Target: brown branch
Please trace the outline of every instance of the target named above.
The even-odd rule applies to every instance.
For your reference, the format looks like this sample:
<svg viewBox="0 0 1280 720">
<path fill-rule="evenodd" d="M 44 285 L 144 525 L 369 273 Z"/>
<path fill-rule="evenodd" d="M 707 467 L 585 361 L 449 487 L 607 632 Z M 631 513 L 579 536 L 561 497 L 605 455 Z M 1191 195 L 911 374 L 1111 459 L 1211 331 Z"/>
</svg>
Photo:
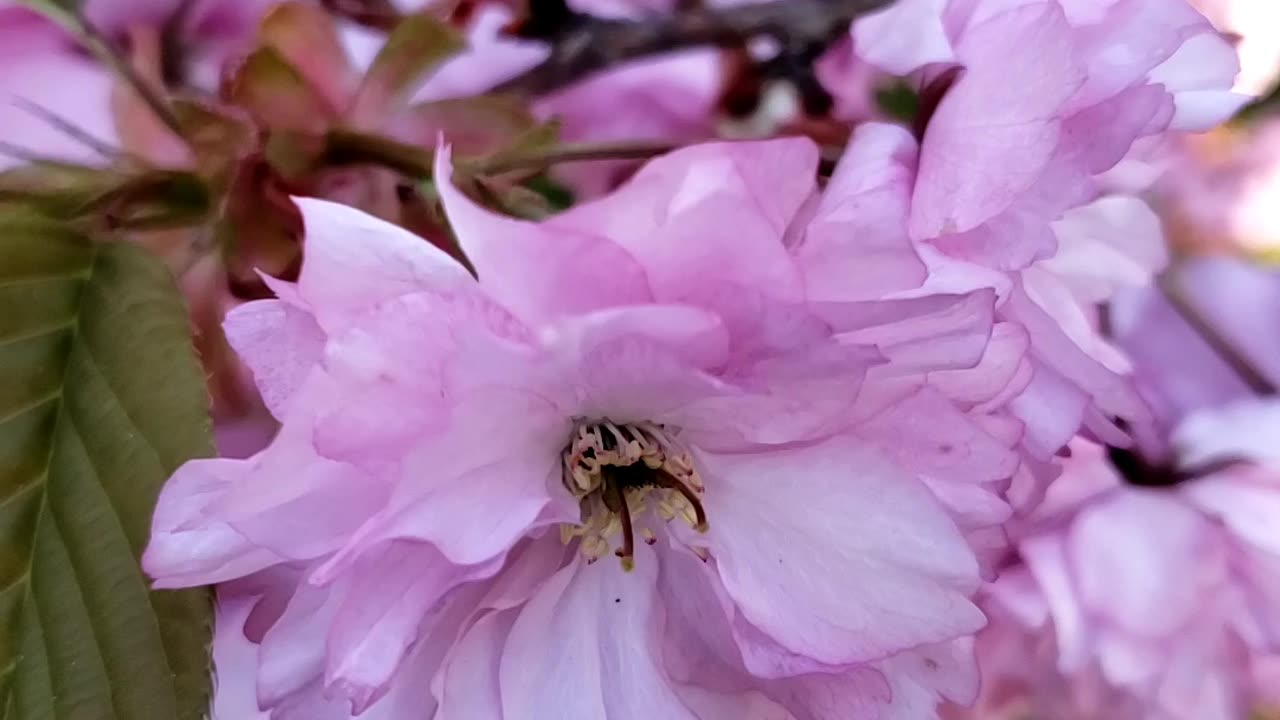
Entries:
<svg viewBox="0 0 1280 720">
<path fill-rule="evenodd" d="M 546 40 L 553 45 L 550 57 L 538 66 L 498 86 L 495 91 L 527 96 L 543 95 L 625 62 L 696 47 L 739 47 L 755 37 L 771 37 L 785 47 L 827 47 L 840 37 L 854 19 L 890 5 L 894 0 L 773 0 L 769 2 L 722 8 L 691 5 L 669 15 L 632 20 L 609 19 L 574 13 L 550 23 L 538 18 L 536 10 L 521 29 L 521 35 Z"/>
</svg>

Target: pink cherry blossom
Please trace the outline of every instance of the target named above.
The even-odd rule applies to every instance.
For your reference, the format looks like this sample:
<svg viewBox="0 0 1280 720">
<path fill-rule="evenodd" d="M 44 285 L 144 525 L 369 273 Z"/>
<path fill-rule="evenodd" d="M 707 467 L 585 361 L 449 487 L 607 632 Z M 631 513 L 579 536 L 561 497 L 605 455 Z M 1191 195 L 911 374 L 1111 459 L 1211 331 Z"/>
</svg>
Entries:
<svg viewBox="0 0 1280 720">
<path fill-rule="evenodd" d="M 996 325 L 981 361 L 969 371 L 930 374 L 930 384 L 984 426 L 986 434 L 1017 446 L 1023 459 L 1009 493 L 1018 507 L 1033 506 L 1055 471 L 1049 460 L 1083 426 L 1119 445 L 1128 441 L 1109 420 L 1119 416 L 1137 425 L 1147 420 L 1147 407 L 1125 376 L 1129 364 L 1120 353 L 1096 335 L 1092 307 L 1125 287 L 1146 282 L 1164 260 L 1158 221 L 1140 200 L 1110 196 L 1071 211 L 1052 227 L 1063 238 L 1057 255 L 1017 272 L 1001 271 L 945 256 L 930 244 L 912 240 L 908 224 L 917 185 L 918 143 L 906 128 L 869 122 L 858 129 L 823 198 L 821 209 L 794 251 L 806 272 L 811 291 L 831 300 L 858 300 L 865 290 L 894 293 L 897 297 L 928 297 L 937 293 L 974 292 L 984 288 L 996 294 Z M 988 538 L 993 558 L 999 551 L 999 538 Z M 1105 276 L 1091 270 L 1100 265 L 1110 270 Z"/>
<path fill-rule="evenodd" d="M 1243 718 L 1265 689 L 1252 681 L 1280 643 L 1280 588 L 1275 581 L 1280 555 L 1271 518 L 1280 507 L 1280 474 L 1276 473 L 1273 443 L 1280 422 L 1275 403 L 1253 403 L 1191 416 L 1176 433 L 1177 466 L 1164 472 L 1185 472 L 1189 478 L 1163 487 L 1140 487 L 1121 481 L 1103 449 L 1080 439 L 1072 444 L 1073 455 L 1040 511 L 1016 531 L 1017 558 L 989 588 L 987 606 L 993 623 L 979 640 L 987 686 L 974 717 L 990 717 L 996 711 L 1052 709 L 1075 718 Z"/>
<path fill-rule="evenodd" d="M 892 300 L 814 301 L 786 243 L 809 221 L 818 233 L 838 229 L 841 212 L 822 201 L 814 220 L 816 149 L 804 140 L 690 147 L 649 164 L 616 193 L 536 224 L 484 211 L 451 186 L 447 152 L 436 169 L 448 217 L 480 280 L 422 240 L 347 207 L 299 199 L 307 224 L 307 257 L 297 285 L 272 281 L 280 299 L 247 304 L 228 316 L 227 331 L 284 426 L 272 445 L 249 460 L 194 460 L 165 487 L 143 565 L 162 587 L 233 581 L 257 601 L 242 632 L 257 646 L 257 673 L 228 672 L 222 693 L 253 693 L 272 717 L 399 717 L 400 706 L 437 717 L 694 718 L 919 718 L 944 699 L 967 703 L 978 690 L 968 638 L 985 620 L 967 598 L 979 585 L 979 565 L 967 539 L 1008 517 L 994 490 L 1017 466 L 1010 439 L 991 432 L 927 381 L 931 373 L 963 374 L 981 363 L 992 332 L 990 291 Z M 919 267 L 907 247 L 894 262 Z M 892 246 L 868 234 L 869 248 Z"/>
<path fill-rule="evenodd" d="M 928 240 L 952 256 L 1001 268 L 1017 268 L 1053 253 L 1055 238 L 1047 223 L 1072 207 L 1087 203 L 1096 192 L 1090 178 L 1115 166 L 1136 139 L 1170 128 L 1204 129 L 1222 120 L 1241 105 L 1228 91 L 1238 65 L 1229 46 L 1202 17 L 1180 3 L 1122 0 L 1085 10 L 1069 2 L 1031 2 L 1002 11 L 979 6 L 957 32 L 956 57 L 965 70 L 930 118 L 921 150 L 920 177 L 914 198 L 911 227 L 914 237 Z"/>
</svg>

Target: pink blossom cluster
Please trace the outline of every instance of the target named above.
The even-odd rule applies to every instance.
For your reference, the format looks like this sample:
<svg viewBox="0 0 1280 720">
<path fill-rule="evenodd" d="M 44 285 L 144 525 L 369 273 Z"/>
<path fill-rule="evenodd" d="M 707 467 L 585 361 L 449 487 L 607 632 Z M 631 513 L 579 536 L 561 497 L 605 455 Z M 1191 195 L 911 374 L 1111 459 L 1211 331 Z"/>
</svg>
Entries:
<svg viewBox="0 0 1280 720">
<path fill-rule="evenodd" d="M 353 202 L 297 196 L 306 253 L 295 279 L 262 275 L 273 297 L 234 304 L 222 328 L 279 429 L 243 452 L 186 462 L 166 484 L 142 566 L 158 588 L 217 585 L 214 717 L 220 720 L 632 720 L 918 720 L 932 718 L 1239 720 L 1280 696 L 1280 407 L 1180 318 L 1158 285 L 1180 277 L 1211 321 L 1276 384 L 1276 277 L 1235 266 L 1169 271 L 1171 246 L 1135 168 L 1156 172 L 1156 154 L 1227 121 L 1249 98 L 1232 91 L 1240 65 L 1232 42 L 1185 0 L 902 0 L 859 20 L 817 61 L 816 72 L 848 137 L 835 155 L 806 135 L 794 88 L 767 87 L 754 117 L 725 119 L 716 108 L 728 63 L 711 48 L 601 73 L 537 101 L 538 116 L 559 119 L 567 141 L 662 138 L 684 146 L 645 162 L 582 163 L 558 176 L 583 199 L 543 219 L 515 218 L 468 192 L 449 132 L 436 143 L 432 181 L 456 255 Z M 0 92 L 29 102 L 0 108 L 7 143 L 64 159 L 93 160 L 26 105 L 70 115 L 103 141 L 128 142 L 109 73 L 71 50 L 64 30 L 1 2 Z M 473 96 L 536 65 L 547 49 L 502 35 L 518 8 L 484 2 L 468 22 L 469 47 L 413 92 L 420 99 Z M 235 56 L 269 3 L 203 2 L 193 27 L 211 78 Z M 153 4 L 88 1 L 91 18 L 143 46 Z M 575 11 L 625 19 L 679 11 L 678 3 L 580 0 Z M 349 24 L 344 62 L 367 67 L 385 37 Z M 909 122 L 892 118 L 874 99 L 890 83 L 909 88 L 918 106 Z"/>
</svg>

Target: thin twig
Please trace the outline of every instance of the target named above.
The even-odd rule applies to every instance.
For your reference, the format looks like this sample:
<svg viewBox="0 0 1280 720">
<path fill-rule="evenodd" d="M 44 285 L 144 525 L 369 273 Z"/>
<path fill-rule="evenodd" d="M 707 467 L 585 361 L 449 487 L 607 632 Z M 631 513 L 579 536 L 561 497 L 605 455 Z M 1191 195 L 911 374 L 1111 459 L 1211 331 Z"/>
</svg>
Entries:
<svg viewBox="0 0 1280 720">
<path fill-rule="evenodd" d="M 91 23 L 83 13 L 77 10 L 69 14 L 68 19 L 70 23 L 88 49 L 111 68 L 114 73 L 128 84 L 159 119 L 180 138 L 184 136 L 182 125 L 170 106 L 136 70 L 128 59 L 121 55 L 115 45 L 95 26 Z"/>
<path fill-rule="evenodd" d="M 647 159 L 673 151 L 685 144 L 669 140 L 639 140 L 635 141 L 596 143 L 566 143 L 531 152 L 500 154 L 467 163 L 468 169 L 478 174 L 495 175 L 520 170 L 540 170 L 555 164 L 602 160 L 626 160 Z"/>
<path fill-rule="evenodd" d="M 42 121 L 71 139 L 80 143 L 106 160 L 113 160 L 121 156 L 121 151 L 93 135 L 86 130 L 76 125 L 71 121 L 38 104 L 21 97 L 15 97 L 12 101 L 14 105 Z"/>
<path fill-rule="evenodd" d="M 521 170 L 537 170 L 564 163 L 600 160 L 646 159 L 672 151 L 682 144 L 667 140 L 642 140 L 638 141 L 595 143 L 569 143 L 516 152 L 498 153 L 485 158 L 458 158 L 457 164 L 473 174 L 494 175 Z M 408 177 L 424 179 L 432 177 L 434 152 L 424 148 L 385 137 L 346 130 L 334 130 L 327 134 L 323 161 L 332 165 L 378 165 L 392 169 Z"/>
<path fill-rule="evenodd" d="M 721 8 L 698 5 L 687 6 L 669 15 L 632 20 L 601 18 L 572 12 L 550 28 L 534 15 L 528 22 L 533 32 L 522 32 L 524 36 L 547 40 L 553 47 L 549 58 L 534 68 L 500 85 L 495 91 L 528 96 L 545 94 L 617 65 L 655 55 L 704 46 L 739 47 L 755 37 L 771 37 L 788 47 L 827 46 L 844 33 L 855 18 L 888 6 L 894 0 L 773 0 L 768 2 Z"/>
</svg>

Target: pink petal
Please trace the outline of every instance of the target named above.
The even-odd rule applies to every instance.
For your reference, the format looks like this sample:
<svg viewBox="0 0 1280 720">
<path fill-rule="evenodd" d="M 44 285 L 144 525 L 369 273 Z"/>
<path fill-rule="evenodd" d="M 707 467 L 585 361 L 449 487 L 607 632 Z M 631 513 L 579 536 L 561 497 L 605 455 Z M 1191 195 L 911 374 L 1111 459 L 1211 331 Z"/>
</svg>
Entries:
<svg viewBox="0 0 1280 720">
<path fill-rule="evenodd" d="M 943 22 L 946 0 L 901 0 L 884 9 L 859 19 L 851 26 L 856 52 L 860 58 L 893 75 L 906 75 L 928 64 L 952 61 L 955 56 Z"/>
<path fill-rule="evenodd" d="M 439 190 L 450 224 L 464 252 L 477 271 L 481 285 L 491 296 L 530 323 L 541 324 L 566 315 L 608 307 L 645 302 L 651 296 L 645 271 L 627 250 L 598 235 L 564 229 L 554 229 L 547 224 L 522 221 L 493 213 L 478 206 L 456 189 L 451 180 L 452 170 L 447 147 L 437 153 L 435 171 Z"/>
<path fill-rule="evenodd" d="M 1168 259 L 1159 219 L 1146 203 L 1135 197 L 1114 195 L 1103 197 L 1089 204 L 1069 211 L 1052 226 L 1059 239 L 1059 250 L 1054 256 L 1039 265 L 1062 277 L 1083 302 L 1098 302 L 1108 299 L 1118 288 L 1144 286 L 1156 271 L 1163 269 Z"/>
<path fill-rule="evenodd" d="M 1048 367 L 1037 367 L 1025 389 L 1008 403 L 1008 407 L 1018 419 L 1023 422 L 1026 430 L 1023 445 L 1038 458 L 1047 459 L 1052 456 L 1071 439 L 1081 426 L 1089 400 L 1081 390 Z"/>
<path fill-rule="evenodd" d="M 969 369 L 935 371 L 929 374 L 929 383 L 955 401 L 962 403 L 981 403 L 988 407 L 995 407 L 1021 392 L 1031 380 L 1032 367 L 1027 355 L 1029 339 L 1025 330 L 1017 324 L 1001 322 L 994 325 L 989 343 L 977 364 Z"/>
<path fill-rule="evenodd" d="M 278 420 L 285 416 L 287 404 L 304 382 L 313 366 L 319 361 L 324 347 L 325 335 L 309 314 L 281 300 L 263 300 L 243 304 L 230 311 L 224 321 L 223 328 L 229 342 L 241 359 L 249 366 L 265 403 Z"/>
<path fill-rule="evenodd" d="M 151 538 L 142 558 L 143 568 L 159 588 L 187 587 L 211 584 L 246 575 L 283 561 L 282 557 L 253 543 L 216 515 L 206 514 L 208 509 L 220 501 L 249 470 L 249 461 L 222 459 L 198 459 L 187 462 L 176 471 L 163 488 L 152 521 Z"/>
<path fill-rule="evenodd" d="M 1204 593 L 1226 568 L 1214 570 L 1214 564 L 1223 562 L 1207 524 L 1194 511 L 1174 499 L 1144 491 L 1129 491 L 1090 508 L 1076 522 L 1068 544 L 1073 574 L 1078 579 L 1081 602 L 1093 612 L 1128 630 L 1152 639 L 1163 637 L 1184 627 L 1198 613 Z"/>
<path fill-rule="evenodd" d="M 917 644 L 953 638 L 974 631 L 984 623 L 982 616 L 965 598 L 979 582 L 976 562 L 953 523 L 919 483 L 855 439 L 840 437 L 808 448 L 741 455 L 698 455 L 708 488 L 704 501 L 711 525 L 708 540 L 725 586 L 744 618 L 794 652 L 833 665 L 878 659 Z M 825 511 L 815 514 L 812 502 L 820 502 Z"/>
<path fill-rule="evenodd" d="M 218 598 L 212 654 L 216 682 L 211 711 L 214 720 L 270 720 L 269 715 L 259 710 L 255 692 L 256 673 L 258 662 L 258 647 L 245 637 L 244 624 L 255 602 L 253 597 L 237 597 L 222 593 Z"/>
<path fill-rule="evenodd" d="M 1280 523 L 1274 522 L 1280 512 L 1280 485 L 1268 471 L 1248 474 L 1241 472 L 1209 478 L 1185 485 L 1183 493 L 1203 511 L 1223 522 L 1234 534 L 1265 552 L 1280 559 Z"/>
<path fill-rule="evenodd" d="M 476 407 L 466 407 L 471 417 L 458 419 L 448 432 L 414 449 L 398 464 L 399 484 L 385 507 L 371 514 L 334 557 L 330 558 L 313 577 L 313 582 L 328 583 L 365 558 L 383 554 L 387 543 L 408 539 L 429 544 L 442 553 L 448 561 L 460 565 L 481 565 L 504 555 L 521 538 L 539 525 L 574 520 L 578 509 L 559 482 L 560 454 L 571 430 L 568 420 L 553 416 L 548 422 L 531 419 L 536 412 L 545 412 L 545 403 L 529 404 L 522 415 L 512 394 L 474 400 Z M 529 421 L 527 426 L 512 428 L 507 415 L 490 413 L 490 407 L 504 407 Z M 497 449 L 491 444 L 495 436 L 503 439 Z"/>
<path fill-rule="evenodd" d="M 403 541 L 394 541 L 382 547 L 377 555 L 357 562 L 350 575 L 343 581 L 352 587 L 333 619 L 327 639 L 325 685 L 351 699 L 353 714 L 359 714 L 383 696 L 412 643 L 419 638 L 419 629 L 429 610 L 450 591 L 464 583 L 492 576 L 501 566 L 503 558 L 480 565 L 464 567 L 453 564 L 430 545 Z"/>
<path fill-rule="evenodd" d="M 828 304 L 820 307 L 821 314 L 829 320 L 845 341 L 874 346 L 886 356 L 895 370 L 925 372 L 974 367 L 984 355 L 993 328 L 995 295 L 990 289 L 985 289 L 962 295 L 935 294 L 919 298 L 859 304 Z"/>
<path fill-rule="evenodd" d="M 325 366 L 333 380 L 333 389 L 317 405 L 316 444 L 327 457 L 376 464 L 440 430 L 446 421 L 450 398 L 472 382 L 492 382 L 495 365 L 510 373 L 514 355 L 519 358 L 520 342 L 527 340 L 528 329 L 502 308 L 479 293 L 442 294 L 411 293 L 387 300 L 351 317 L 356 321 L 345 331 L 333 335 L 326 348 Z M 501 377 L 503 384 L 516 384 L 515 376 Z"/>
<path fill-rule="evenodd" d="M 630 252 L 645 269 L 656 300 L 668 302 L 703 297 L 718 287 L 734 285 L 765 290 L 775 297 L 798 297 L 801 283 L 782 242 L 790 222 L 814 190 L 817 149 L 809 140 L 792 138 L 758 142 L 716 143 L 687 147 L 649 163 L 617 191 L 603 199 L 578 206 L 546 222 L 547 227 L 606 237 Z"/>
<path fill-rule="evenodd" d="M 309 198 L 294 198 L 304 218 L 306 232 L 305 247 L 306 256 L 298 283 L 299 294 L 311 307 L 320 326 L 328 332 L 334 332 L 350 325 L 355 314 L 380 302 L 416 291 L 465 291 L 475 283 L 463 267 L 429 242 L 397 226 L 341 204 Z"/>
<path fill-rule="evenodd" d="M 598 311 L 562 323 L 544 333 L 544 341 L 553 361 L 556 382 L 553 397 L 567 416 L 608 417 L 618 421 L 663 420 L 692 403 L 730 391 L 707 371 L 721 367 L 728 360 L 728 335 L 718 316 L 693 307 L 676 305 L 647 305 Z"/>
<path fill-rule="evenodd" d="M 979 483 L 1008 478 L 1018 466 L 1018 458 L 1012 450 L 985 432 L 983 428 L 966 415 L 957 410 L 947 399 L 934 390 L 926 389 L 900 401 L 860 426 L 857 433 L 882 449 L 902 467 L 911 471 L 918 476 L 959 483 Z"/>
<path fill-rule="evenodd" d="M 267 449 L 245 462 L 246 471 L 233 490 L 220 498 L 209 510 L 256 545 L 293 560 L 309 560 L 331 552 L 343 543 L 361 522 L 387 499 L 387 488 L 356 467 L 319 457 L 312 442 L 312 419 L 305 398 L 293 406 L 279 433 Z M 308 388 L 300 391 L 301 396 L 319 386 L 320 376 L 313 376 Z"/>
<path fill-rule="evenodd" d="M 505 645 L 500 668 L 504 720 L 542 720 L 550 708 L 562 720 L 640 720 L 656 717 L 674 720 L 698 720 L 677 695 L 666 676 L 658 653 L 662 614 L 655 589 L 659 559 L 646 545 L 640 545 L 636 551 L 634 572 L 623 572 L 616 562 L 599 562 L 588 566 L 581 559 L 556 574 L 521 610 Z"/>
<path fill-rule="evenodd" d="M 466 720 L 477 717 L 488 718 L 503 718 L 499 670 L 504 646 L 516 617 L 516 612 L 486 614 L 472 626 L 451 653 L 448 662 L 441 670 L 439 704 L 435 720 Z"/>
<path fill-rule="evenodd" d="M 924 280 L 925 268 L 911 244 L 906 226 L 918 152 L 914 138 L 902 127 L 873 123 L 859 126 L 823 194 L 815 215 L 805 228 L 803 242 L 795 254 L 802 269 L 809 297 L 814 300 L 863 300 L 880 298 L 889 293 L 916 287 Z"/>
<path fill-rule="evenodd" d="M 980 683 L 978 664 L 974 656 L 973 638 L 964 638 L 944 643 L 925 646 L 903 653 L 878 664 L 878 668 L 889 681 L 893 697 L 879 717 L 885 720 L 911 720 L 934 716 L 943 700 L 967 706 L 977 699 Z"/>
<path fill-rule="evenodd" d="M 260 707 L 269 708 L 286 701 L 292 696 L 305 693 L 322 678 L 325 658 L 325 646 L 323 639 L 328 631 L 340 602 L 340 596 L 328 588 L 316 588 L 304 583 L 298 586 L 283 613 L 266 633 L 260 645 L 257 679 L 257 696 Z"/>
<path fill-rule="evenodd" d="M 1037 361 L 1077 386 L 1089 395 L 1102 411 L 1110 415 L 1139 420 L 1147 415 L 1147 408 L 1128 379 L 1090 356 L 1065 333 L 1061 325 L 1031 298 L 1023 288 L 1015 287 L 1002 309 L 1003 318 L 1021 323 L 1030 335 Z"/>
<path fill-rule="evenodd" d="M 1059 669 L 1068 672 L 1077 672 L 1091 659 L 1089 655 L 1091 639 L 1085 613 L 1077 595 L 1064 538 L 1058 535 L 1044 534 L 1027 539 L 1020 544 L 1019 552 L 1042 590 L 1052 616 L 1059 655 Z"/>
<path fill-rule="evenodd" d="M 919 178 L 913 199 L 912 236 L 928 238 L 970 230 L 1007 209 L 1019 195 L 1034 184 L 1053 155 L 1059 139 L 1059 110 L 1084 80 L 1071 48 L 1071 31 L 1056 2 L 1011 9 L 967 30 L 956 51 L 967 71 L 944 98 L 928 126 L 921 152 Z"/>
</svg>

